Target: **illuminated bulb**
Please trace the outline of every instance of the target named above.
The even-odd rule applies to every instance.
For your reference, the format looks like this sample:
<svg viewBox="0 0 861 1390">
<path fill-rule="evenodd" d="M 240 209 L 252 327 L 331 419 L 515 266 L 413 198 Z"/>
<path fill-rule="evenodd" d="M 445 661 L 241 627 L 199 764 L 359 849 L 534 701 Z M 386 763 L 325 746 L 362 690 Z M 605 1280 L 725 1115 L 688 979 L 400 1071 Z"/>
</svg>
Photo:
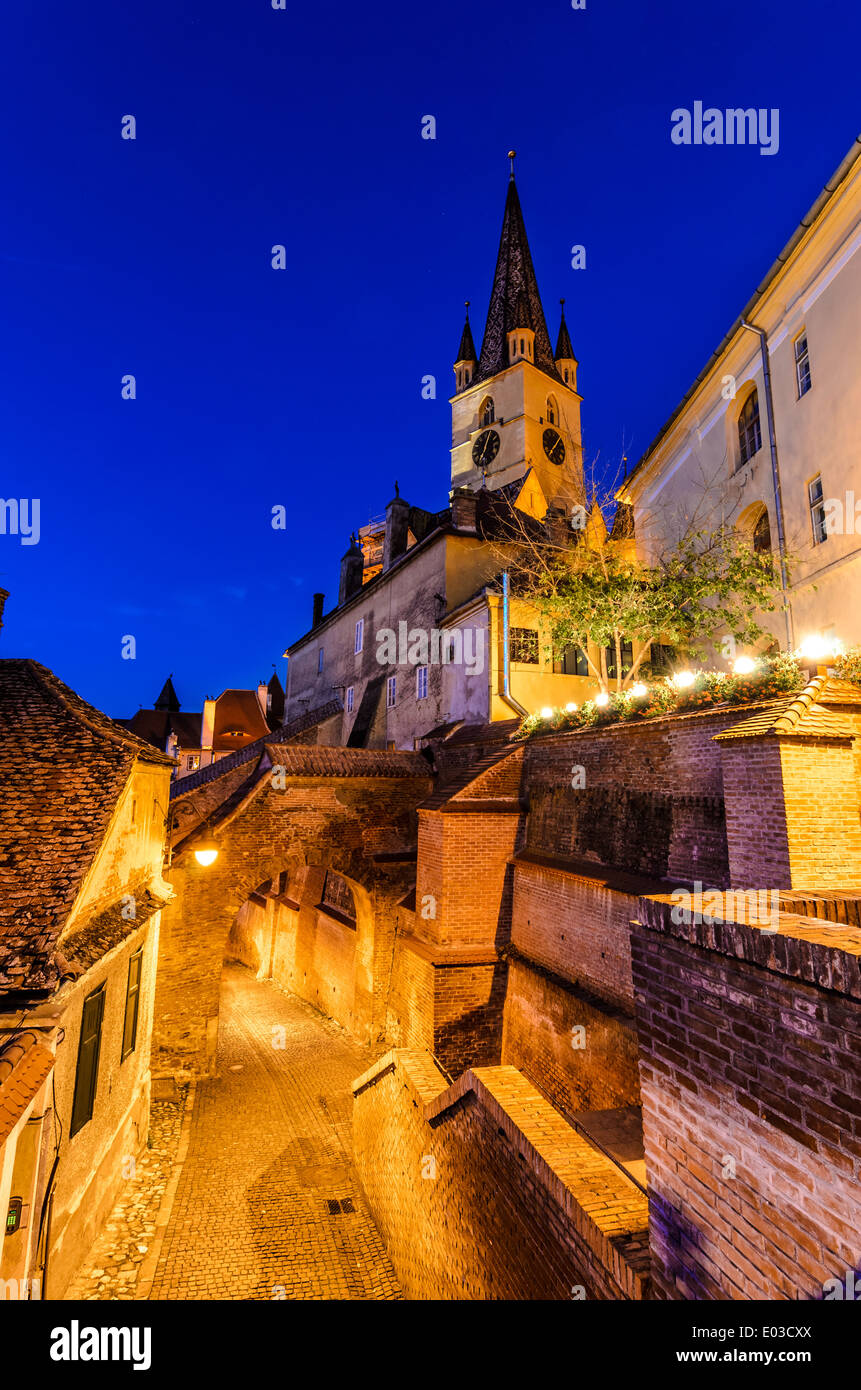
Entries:
<svg viewBox="0 0 861 1390">
<path fill-rule="evenodd" d="M 543 719 L 548 720 L 552 717 L 553 713 L 553 709 L 550 707 L 543 707 L 540 712 Z"/>
<path fill-rule="evenodd" d="M 609 702 L 609 695 L 605 692 L 601 692 L 595 696 L 594 702 L 596 706 L 601 707 L 607 706 Z"/>
<path fill-rule="evenodd" d="M 573 702 L 569 702 L 565 707 L 566 712 L 571 713 L 575 712 L 577 709 L 577 705 Z"/>
<path fill-rule="evenodd" d="M 219 851 L 215 842 L 210 838 L 205 838 L 201 844 L 195 849 L 194 853 L 196 861 L 203 867 L 209 867 L 214 863 L 218 856 Z"/>
<path fill-rule="evenodd" d="M 677 672 L 673 677 L 673 684 L 679 689 L 683 689 L 688 688 L 694 684 L 695 680 L 695 674 L 689 671 Z"/>
<path fill-rule="evenodd" d="M 828 640 L 816 634 L 807 636 L 802 643 L 800 651 L 802 656 L 811 661 L 820 661 L 837 654 L 840 649 L 840 644 L 832 639 Z"/>
<path fill-rule="evenodd" d="M 630 692 L 631 696 L 637 698 L 641 698 L 647 695 L 648 689 L 646 685 L 642 682 L 638 682 L 631 688 Z"/>
<path fill-rule="evenodd" d="M 756 666 L 756 662 L 751 658 L 747 656 L 741 656 L 735 660 L 733 667 L 734 674 L 739 675 L 746 675 L 752 673 Z"/>
</svg>

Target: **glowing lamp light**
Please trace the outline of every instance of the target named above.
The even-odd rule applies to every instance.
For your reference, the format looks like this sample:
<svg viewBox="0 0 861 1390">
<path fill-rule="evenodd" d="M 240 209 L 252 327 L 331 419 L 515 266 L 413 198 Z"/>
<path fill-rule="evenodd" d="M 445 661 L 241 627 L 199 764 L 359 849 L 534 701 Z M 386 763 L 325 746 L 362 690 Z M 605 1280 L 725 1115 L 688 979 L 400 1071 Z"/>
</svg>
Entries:
<svg viewBox="0 0 861 1390">
<path fill-rule="evenodd" d="M 646 685 L 641 682 L 636 682 L 630 691 L 630 696 L 637 698 L 641 698 L 647 695 L 648 689 Z"/>
<path fill-rule="evenodd" d="M 737 675 L 746 675 L 750 674 L 755 670 L 756 662 L 751 658 L 747 656 L 740 656 L 735 661 L 733 665 L 733 672 Z"/>
<path fill-rule="evenodd" d="M 678 672 L 672 677 L 673 683 L 677 689 L 685 689 L 691 687 L 694 683 L 696 678 L 693 672 L 687 671 Z"/>
<path fill-rule="evenodd" d="M 565 707 L 566 712 L 571 713 L 575 712 L 577 709 L 577 705 L 573 702 L 568 702 Z"/>
<path fill-rule="evenodd" d="M 218 856 L 218 847 L 212 839 L 206 839 L 194 850 L 194 855 L 197 862 L 203 867 L 209 867 L 214 863 Z"/>
<path fill-rule="evenodd" d="M 609 695 L 605 692 L 601 692 L 595 696 L 594 704 L 599 707 L 606 707 L 609 703 Z"/>
<path fill-rule="evenodd" d="M 801 656 L 810 661 L 823 661 L 838 654 L 840 650 L 840 644 L 832 639 L 826 639 L 817 634 L 810 634 L 803 640 L 800 650 Z"/>
<path fill-rule="evenodd" d="M 550 707 L 543 707 L 540 712 L 543 719 L 548 720 L 552 718 L 553 714 L 553 709 Z"/>
</svg>

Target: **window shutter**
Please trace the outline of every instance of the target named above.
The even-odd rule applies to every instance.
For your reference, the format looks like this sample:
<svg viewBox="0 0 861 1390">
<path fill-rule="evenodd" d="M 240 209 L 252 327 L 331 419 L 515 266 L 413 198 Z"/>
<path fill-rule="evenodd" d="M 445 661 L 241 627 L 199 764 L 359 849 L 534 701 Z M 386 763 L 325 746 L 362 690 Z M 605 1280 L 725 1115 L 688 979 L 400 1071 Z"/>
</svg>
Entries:
<svg viewBox="0 0 861 1390">
<path fill-rule="evenodd" d="M 138 1017 L 140 987 L 142 968 L 142 947 L 130 958 L 127 990 L 121 1060 L 125 1059 L 135 1048 Z"/>
<path fill-rule="evenodd" d="M 92 1117 L 96 1090 L 101 1034 L 105 997 L 105 983 L 85 999 L 83 1007 L 75 1088 L 70 1129 L 70 1137 L 75 1135 Z"/>
</svg>

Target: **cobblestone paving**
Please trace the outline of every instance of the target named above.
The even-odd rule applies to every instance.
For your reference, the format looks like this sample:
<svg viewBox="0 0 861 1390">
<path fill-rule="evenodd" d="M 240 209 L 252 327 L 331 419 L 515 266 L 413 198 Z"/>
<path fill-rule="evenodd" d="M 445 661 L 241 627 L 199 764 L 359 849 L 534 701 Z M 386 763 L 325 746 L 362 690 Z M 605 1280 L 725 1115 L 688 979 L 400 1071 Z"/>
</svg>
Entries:
<svg viewBox="0 0 861 1390">
<path fill-rule="evenodd" d="M 332 1299 L 385 1300 L 403 1297 L 380 1236 L 357 1189 L 351 1155 L 352 1097 L 350 1086 L 380 1052 L 361 1047 L 308 1005 L 268 984 L 257 982 L 247 968 L 225 965 L 216 1077 L 197 1085 L 190 1143 L 149 1296 L 154 1299 Z"/>
<path fill-rule="evenodd" d="M 90 1251 L 87 1259 L 64 1296 L 66 1300 L 131 1300 L 135 1298 L 140 1269 L 155 1235 L 157 1213 L 172 1170 L 181 1130 L 187 1087 L 182 1087 L 178 1102 L 154 1101 L 151 1106 L 148 1148 L 137 1161 L 134 1175 L 125 1181 L 108 1221 Z"/>
</svg>

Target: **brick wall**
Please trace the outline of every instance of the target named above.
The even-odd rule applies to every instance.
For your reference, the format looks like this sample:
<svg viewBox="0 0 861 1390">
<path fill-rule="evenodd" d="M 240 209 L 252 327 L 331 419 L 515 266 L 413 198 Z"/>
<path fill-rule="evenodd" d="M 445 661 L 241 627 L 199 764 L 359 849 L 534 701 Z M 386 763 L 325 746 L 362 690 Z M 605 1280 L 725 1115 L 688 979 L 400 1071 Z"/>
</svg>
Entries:
<svg viewBox="0 0 861 1390">
<path fill-rule="evenodd" d="M 633 1020 L 619 1010 L 611 1011 L 561 979 L 515 958 L 510 960 L 501 1053 L 501 1063 L 516 1066 L 555 1104 L 569 1114 L 584 1110 L 609 1109 L 640 1104 L 637 1037 Z"/>
<path fill-rule="evenodd" d="M 527 847 L 533 853 L 584 859 L 654 876 L 706 881 L 718 888 L 729 884 L 729 868 L 723 816 L 723 786 L 720 751 L 712 737 L 743 717 L 735 711 L 684 716 L 539 738 L 526 746 L 524 781 L 529 791 L 529 821 Z M 572 787 L 576 768 L 583 768 L 584 786 Z"/>
<path fill-rule="evenodd" d="M 858 1266 L 861 1255 L 861 1083 L 858 1060 L 861 1049 L 861 929 L 786 915 L 775 936 L 738 923 L 673 924 L 668 903 L 642 900 L 632 940 L 640 1044 L 644 1134 L 651 1207 L 651 1238 L 656 1289 L 663 1298 L 724 1299 L 821 1298 L 823 1282 Z"/>
<path fill-rule="evenodd" d="M 354 1144 L 359 1177 L 408 1299 L 632 1299 L 644 1297 L 648 1273 L 646 1201 L 634 1185 L 607 1159 L 578 1135 L 513 1067 L 490 1067 L 467 1072 L 451 1087 L 428 1056 L 407 1050 L 390 1053 L 354 1084 Z"/>
</svg>

